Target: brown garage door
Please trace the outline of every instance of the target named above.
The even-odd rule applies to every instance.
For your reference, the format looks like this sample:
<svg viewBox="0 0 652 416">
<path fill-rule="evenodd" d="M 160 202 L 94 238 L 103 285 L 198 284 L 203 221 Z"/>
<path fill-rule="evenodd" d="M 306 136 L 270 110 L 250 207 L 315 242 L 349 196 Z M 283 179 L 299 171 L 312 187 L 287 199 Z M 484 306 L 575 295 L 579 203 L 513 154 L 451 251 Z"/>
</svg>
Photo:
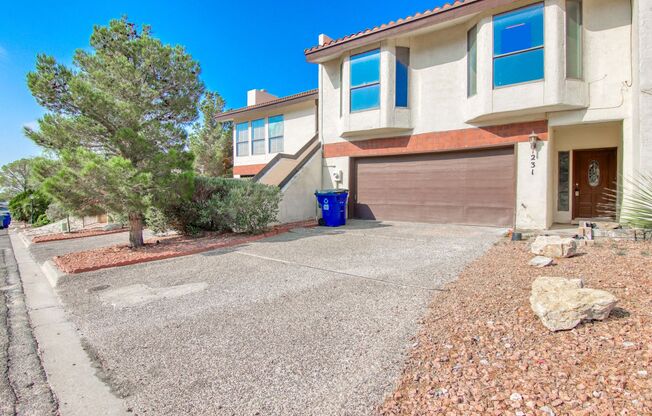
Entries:
<svg viewBox="0 0 652 416">
<path fill-rule="evenodd" d="M 387 220 L 503 226 L 513 225 L 515 204 L 514 154 L 513 147 L 494 149 L 487 149 L 458 152 L 383 157 L 363 158 L 355 160 L 354 214 L 357 218 Z"/>
</svg>

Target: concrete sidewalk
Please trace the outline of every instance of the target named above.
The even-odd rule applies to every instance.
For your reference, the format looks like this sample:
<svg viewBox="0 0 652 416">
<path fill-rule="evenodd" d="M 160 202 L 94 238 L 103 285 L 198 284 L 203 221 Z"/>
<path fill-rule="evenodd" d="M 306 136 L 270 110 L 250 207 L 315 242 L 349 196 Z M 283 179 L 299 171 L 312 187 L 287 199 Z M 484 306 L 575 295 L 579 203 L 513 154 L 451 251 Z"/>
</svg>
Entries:
<svg viewBox="0 0 652 416">
<path fill-rule="evenodd" d="M 0 230 L 0 415 L 56 415 L 58 404 L 52 392 L 43 368 L 29 318 L 22 286 L 16 262 L 6 230 Z"/>
<path fill-rule="evenodd" d="M 57 296 L 41 271 L 40 266 L 31 255 L 16 233 L 11 233 L 11 240 L 19 270 L 30 320 L 48 381 L 58 401 L 60 415 L 65 416 L 86 416 L 90 415 L 109 416 L 127 414 L 125 403 L 113 394 L 108 386 L 97 377 L 95 366 L 82 346 L 81 339 L 75 327 L 68 319 Z"/>
</svg>

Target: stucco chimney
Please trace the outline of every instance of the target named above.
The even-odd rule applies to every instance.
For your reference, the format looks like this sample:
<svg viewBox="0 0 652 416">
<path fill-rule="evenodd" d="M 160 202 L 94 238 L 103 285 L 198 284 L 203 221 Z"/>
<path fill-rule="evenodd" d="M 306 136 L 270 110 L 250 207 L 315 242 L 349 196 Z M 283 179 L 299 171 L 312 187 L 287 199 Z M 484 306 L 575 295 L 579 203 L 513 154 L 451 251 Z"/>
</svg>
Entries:
<svg viewBox="0 0 652 416">
<path fill-rule="evenodd" d="M 247 91 L 247 106 L 250 106 L 274 100 L 279 98 L 271 94 L 270 94 L 263 89 L 255 89 Z"/>
<path fill-rule="evenodd" d="M 318 43 L 321 47 L 322 46 L 325 44 L 332 42 L 332 38 L 331 38 L 325 34 L 320 34 L 318 39 Z"/>
</svg>

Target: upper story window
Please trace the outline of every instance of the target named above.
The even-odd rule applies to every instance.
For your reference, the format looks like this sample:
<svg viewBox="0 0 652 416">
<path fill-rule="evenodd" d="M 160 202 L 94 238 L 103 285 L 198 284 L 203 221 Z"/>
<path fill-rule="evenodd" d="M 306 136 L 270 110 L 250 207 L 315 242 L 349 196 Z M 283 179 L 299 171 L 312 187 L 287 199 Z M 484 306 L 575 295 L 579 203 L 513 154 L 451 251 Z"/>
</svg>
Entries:
<svg viewBox="0 0 652 416">
<path fill-rule="evenodd" d="M 252 155 L 258 155 L 265 154 L 265 119 L 259 119 L 251 122 L 252 130 Z"/>
<path fill-rule="evenodd" d="M 581 79 L 583 75 L 582 66 L 583 59 L 582 54 L 582 0 L 566 0 L 566 78 L 572 78 Z"/>
<path fill-rule="evenodd" d="M 410 50 L 406 47 L 396 47 L 396 74 L 395 78 L 396 82 L 395 99 L 395 107 L 408 107 L 408 96 L 409 84 L 408 80 L 409 74 Z"/>
<path fill-rule="evenodd" d="M 467 32 L 467 96 L 471 97 L 477 93 L 477 26 L 475 26 Z"/>
<path fill-rule="evenodd" d="M 380 104 L 380 50 L 377 49 L 352 56 L 350 59 L 350 112 L 378 108 Z"/>
<path fill-rule="evenodd" d="M 236 125 L 236 156 L 249 156 L 249 122 L 244 122 Z"/>
<path fill-rule="evenodd" d="M 495 16 L 493 20 L 494 40 L 494 49 L 493 53 L 494 59 L 493 69 L 494 87 L 497 87 L 544 79 L 544 10 L 543 3 L 539 3 Z"/>
<path fill-rule="evenodd" d="M 284 151 L 284 120 L 283 115 L 276 115 L 278 116 L 269 117 L 268 122 L 269 151 L 271 153 L 278 153 Z"/>
</svg>

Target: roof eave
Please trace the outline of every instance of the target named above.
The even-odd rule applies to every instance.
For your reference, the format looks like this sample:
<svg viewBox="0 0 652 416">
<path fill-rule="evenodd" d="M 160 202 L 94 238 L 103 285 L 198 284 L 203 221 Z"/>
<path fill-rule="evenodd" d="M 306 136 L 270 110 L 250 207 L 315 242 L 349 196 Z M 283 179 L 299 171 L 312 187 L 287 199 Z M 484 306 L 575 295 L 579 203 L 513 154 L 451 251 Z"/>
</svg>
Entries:
<svg viewBox="0 0 652 416">
<path fill-rule="evenodd" d="M 259 105 L 239 108 L 222 113 L 214 117 L 219 122 L 232 121 L 235 119 L 245 115 L 276 108 L 293 105 L 317 99 L 318 97 L 318 90 L 313 92 L 293 98 L 277 100 L 269 103 L 263 103 Z"/>
<path fill-rule="evenodd" d="M 333 44 L 323 46 L 313 50 L 308 50 L 305 52 L 306 60 L 311 63 L 322 63 L 334 58 L 349 50 L 365 46 L 382 40 L 439 24 L 451 20 L 460 18 L 494 8 L 513 3 L 515 0 L 467 0 L 466 2 L 457 6 L 441 10 L 440 12 L 411 19 L 403 22 L 346 39 L 334 42 Z"/>
</svg>

